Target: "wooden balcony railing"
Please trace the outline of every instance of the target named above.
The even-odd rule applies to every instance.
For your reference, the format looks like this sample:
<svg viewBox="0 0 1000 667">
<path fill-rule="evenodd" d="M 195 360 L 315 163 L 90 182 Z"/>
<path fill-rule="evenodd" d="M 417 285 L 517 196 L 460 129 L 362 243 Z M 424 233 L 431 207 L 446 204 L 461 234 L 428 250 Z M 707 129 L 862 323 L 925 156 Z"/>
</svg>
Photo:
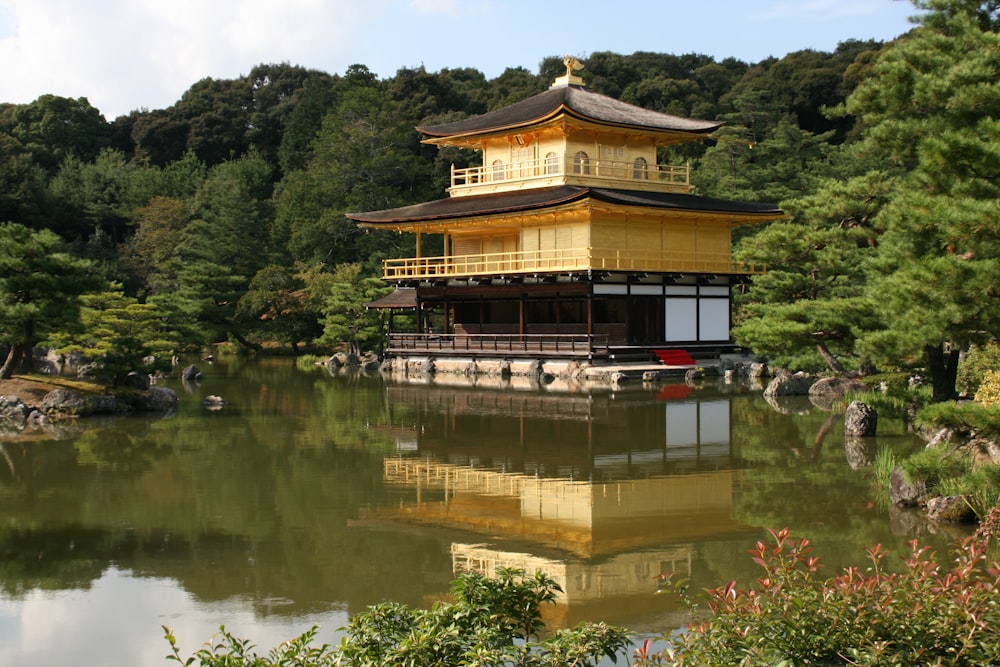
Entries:
<svg viewBox="0 0 1000 667">
<path fill-rule="evenodd" d="M 485 184 L 569 176 L 581 179 L 593 178 L 599 180 L 628 181 L 633 184 L 652 185 L 685 192 L 691 190 L 690 175 L 690 164 L 678 165 L 663 165 L 622 161 L 567 157 L 552 157 L 513 163 L 505 163 L 457 169 L 452 164 L 451 173 L 451 188 L 459 190 Z"/>
<path fill-rule="evenodd" d="M 736 263 L 727 253 L 694 253 L 682 251 L 669 252 L 588 248 L 573 248 L 562 250 L 540 250 L 475 254 L 471 255 L 393 259 L 385 260 L 383 278 L 388 279 L 420 279 L 445 277 L 496 276 L 530 273 L 573 272 L 586 270 L 734 274 L 748 274 L 763 273 L 766 267 Z"/>
<path fill-rule="evenodd" d="M 391 333 L 387 339 L 387 351 L 397 353 L 483 354 L 535 355 L 543 353 L 554 356 L 572 357 L 587 356 L 607 356 L 610 351 L 609 336 L 597 334 L 430 334 L 411 334 Z"/>
</svg>

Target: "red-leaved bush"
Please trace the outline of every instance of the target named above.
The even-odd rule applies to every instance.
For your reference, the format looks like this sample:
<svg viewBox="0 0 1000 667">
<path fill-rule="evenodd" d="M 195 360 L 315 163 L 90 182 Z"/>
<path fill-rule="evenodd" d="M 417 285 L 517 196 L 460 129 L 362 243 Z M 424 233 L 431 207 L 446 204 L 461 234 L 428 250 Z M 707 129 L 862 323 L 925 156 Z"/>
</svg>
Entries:
<svg viewBox="0 0 1000 667">
<path fill-rule="evenodd" d="M 1000 665 L 1000 567 L 987 553 L 992 540 L 1000 533 L 1000 506 L 993 508 L 975 535 L 958 543 L 949 562 L 939 562 L 936 553 L 914 540 L 902 567 L 889 568 L 889 553 L 877 545 L 867 550 L 867 567 L 849 567 L 833 578 L 823 578 L 808 539 L 792 539 L 788 530 L 771 531 L 772 543 L 758 542 L 750 554 L 764 572 L 754 585 L 742 589 L 733 582 L 708 592 L 708 616 L 693 624 L 660 653 L 636 652 L 637 664 L 696 667 L 748 665 L 828 666 L 837 665 L 896 666 L 935 665 Z"/>
</svg>

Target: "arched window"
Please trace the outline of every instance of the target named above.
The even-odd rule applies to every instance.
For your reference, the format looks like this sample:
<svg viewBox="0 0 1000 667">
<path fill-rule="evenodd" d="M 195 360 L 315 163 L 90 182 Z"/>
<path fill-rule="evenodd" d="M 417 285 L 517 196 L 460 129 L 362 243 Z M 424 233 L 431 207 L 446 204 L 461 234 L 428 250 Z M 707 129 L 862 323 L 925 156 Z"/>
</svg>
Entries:
<svg viewBox="0 0 1000 667">
<path fill-rule="evenodd" d="M 587 153 L 583 151 L 579 151 L 574 156 L 573 169 L 573 173 L 589 175 L 590 173 L 589 157 Z"/>
<path fill-rule="evenodd" d="M 545 157 L 545 174 L 557 174 L 559 169 L 558 160 L 558 155 L 554 152 L 549 152 Z"/>
<path fill-rule="evenodd" d="M 493 161 L 492 166 L 492 180 L 496 181 L 499 180 L 503 180 L 505 177 L 505 166 L 503 161 L 499 159 Z"/>
<path fill-rule="evenodd" d="M 634 162 L 633 167 L 633 179 L 642 180 L 648 179 L 648 164 L 645 158 L 641 157 L 637 157 Z"/>
</svg>

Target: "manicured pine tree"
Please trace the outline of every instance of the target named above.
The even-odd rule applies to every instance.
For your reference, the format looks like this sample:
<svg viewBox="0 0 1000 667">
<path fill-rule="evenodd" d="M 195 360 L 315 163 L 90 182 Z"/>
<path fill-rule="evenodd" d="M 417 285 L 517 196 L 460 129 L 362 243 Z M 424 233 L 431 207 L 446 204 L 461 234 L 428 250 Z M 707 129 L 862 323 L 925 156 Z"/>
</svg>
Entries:
<svg viewBox="0 0 1000 667">
<path fill-rule="evenodd" d="M 869 295 L 883 326 L 863 336 L 862 348 L 879 357 L 927 368 L 936 400 L 953 398 L 959 350 L 971 343 L 985 341 L 1000 334 L 1000 76 L 1000 3 L 963 0 L 918 0 L 915 6 L 928 12 L 918 17 L 919 27 L 884 53 L 874 68 L 873 76 L 859 86 L 846 107 L 858 116 L 866 128 L 864 147 L 905 168 L 878 223 L 885 228 L 869 284 Z"/>
<path fill-rule="evenodd" d="M 0 368 L 0 379 L 7 379 L 30 363 L 32 348 L 53 332 L 80 328 L 79 312 L 81 295 L 100 285 L 93 263 L 75 257 L 67 252 L 61 239 L 53 232 L 46 230 L 34 231 L 15 223 L 2 223 L 0 227 L 0 344 L 7 346 L 7 354 Z"/>
</svg>

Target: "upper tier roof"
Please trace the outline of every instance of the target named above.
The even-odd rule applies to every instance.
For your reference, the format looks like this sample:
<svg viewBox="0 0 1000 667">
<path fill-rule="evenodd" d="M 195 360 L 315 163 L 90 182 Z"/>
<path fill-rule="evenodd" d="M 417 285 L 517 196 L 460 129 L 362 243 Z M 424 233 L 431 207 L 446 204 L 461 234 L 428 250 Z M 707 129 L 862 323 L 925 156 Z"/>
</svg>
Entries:
<svg viewBox="0 0 1000 667">
<path fill-rule="evenodd" d="M 593 92 L 582 86 L 574 85 L 557 86 L 513 105 L 480 115 L 453 122 L 416 128 L 420 132 L 433 139 L 493 133 L 506 130 L 516 130 L 540 124 L 558 117 L 561 112 L 594 123 L 659 132 L 674 132 L 698 134 L 710 133 L 722 126 L 724 122 L 688 119 L 639 107 Z"/>
<path fill-rule="evenodd" d="M 773 204 L 725 200 L 677 193 L 632 191 L 565 185 L 483 195 L 453 197 L 387 210 L 347 214 L 348 218 L 370 225 L 430 222 L 460 218 L 535 210 L 562 205 L 588 198 L 609 203 L 658 209 L 669 209 L 696 212 L 759 216 L 775 219 L 783 216 L 783 211 Z"/>
</svg>

